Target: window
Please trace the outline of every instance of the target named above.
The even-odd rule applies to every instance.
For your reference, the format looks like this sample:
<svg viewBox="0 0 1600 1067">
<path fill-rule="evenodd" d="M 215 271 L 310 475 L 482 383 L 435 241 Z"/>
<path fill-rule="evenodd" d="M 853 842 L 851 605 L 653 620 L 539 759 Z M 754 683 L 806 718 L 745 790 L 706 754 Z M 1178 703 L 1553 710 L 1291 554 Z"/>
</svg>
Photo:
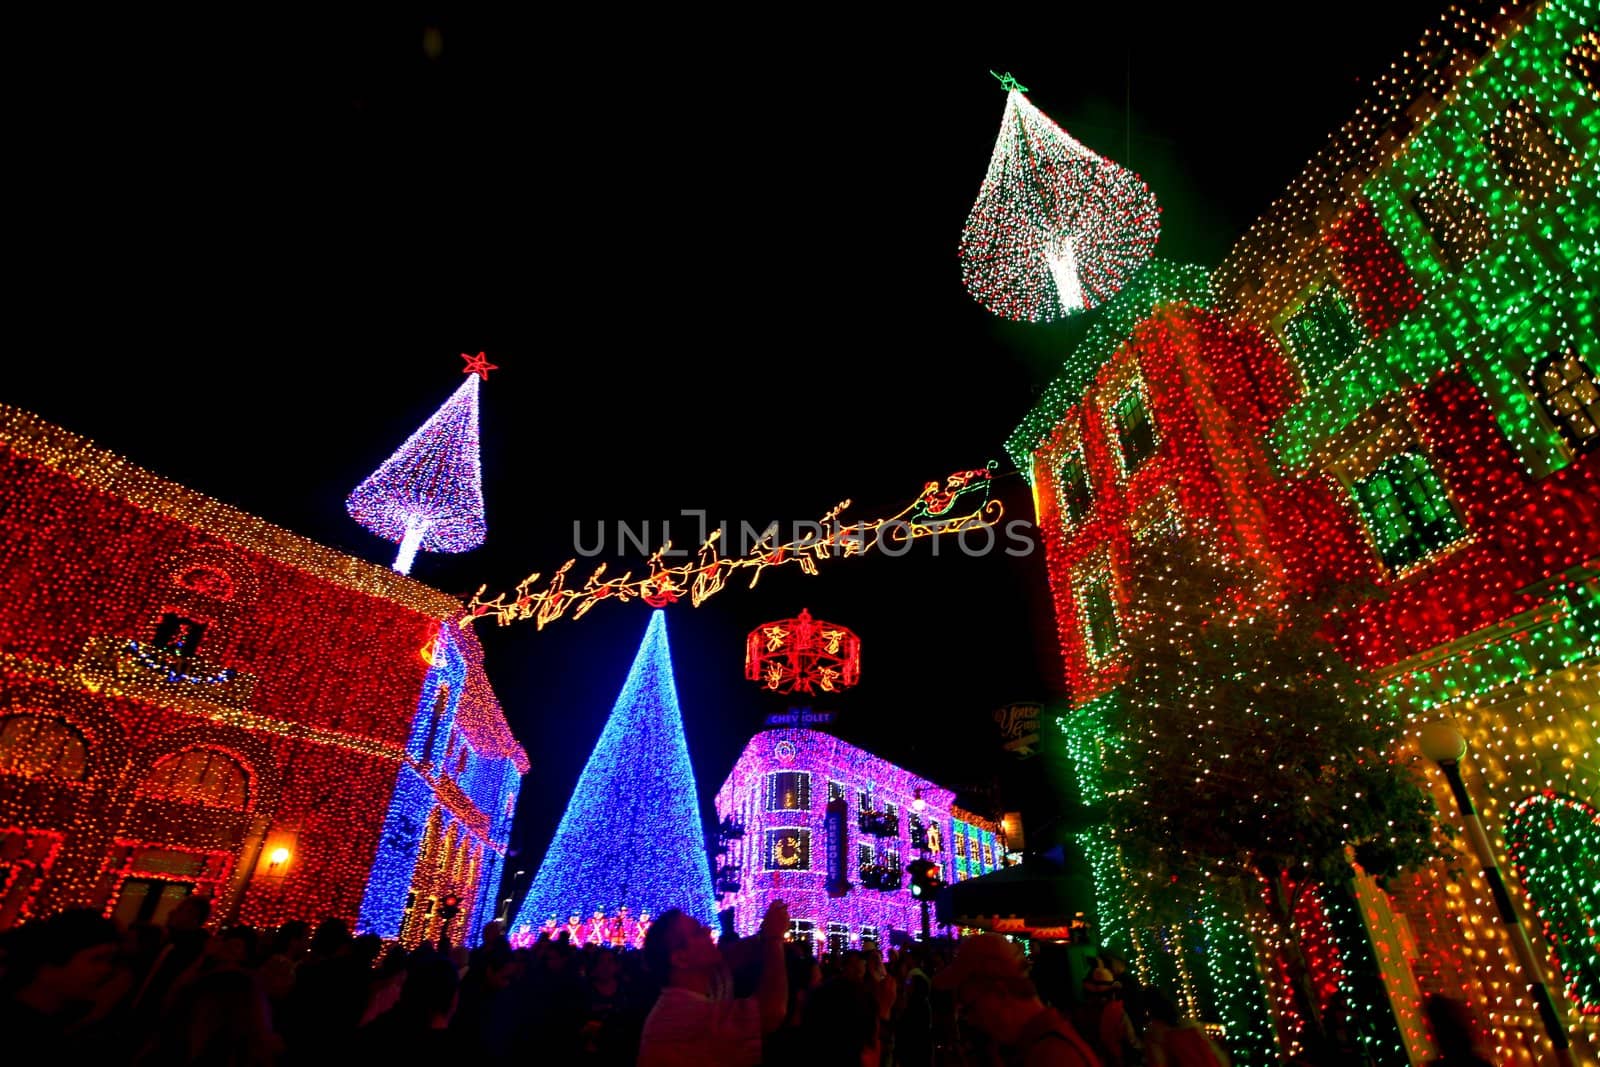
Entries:
<svg viewBox="0 0 1600 1067">
<path fill-rule="evenodd" d="M 230 755 L 215 749 L 195 747 L 165 757 L 158 761 L 140 787 L 139 794 L 209 807 L 241 811 L 246 809 L 248 801 L 247 777 L 242 765 Z"/>
<path fill-rule="evenodd" d="M 982 861 L 985 869 L 992 869 L 995 865 L 993 842 L 985 840 L 982 847 L 983 855 Z"/>
<path fill-rule="evenodd" d="M 1109 573 L 1101 571 L 1082 581 L 1078 588 L 1078 603 L 1080 620 L 1084 630 L 1084 646 L 1091 660 L 1097 661 L 1111 654 L 1120 643 L 1115 606 Z"/>
<path fill-rule="evenodd" d="M 1487 217 L 1464 187 L 1449 172 L 1439 172 L 1428 185 L 1418 190 L 1411 198 L 1411 205 L 1422 220 L 1440 253 L 1441 260 L 1453 270 L 1457 270 L 1483 250 L 1490 236 Z"/>
<path fill-rule="evenodd" d="M 1364 339 L 1362 329 L 1334 284 L 1322 284 L 1282 326 L 1281 335 L 1306 384 L 1315 385 L 1325 380 L 1354 353 Z"/>
<path fill-rule="evenodd" d="M 1510 107 L 1498 122 L 1486 132 L 1484 142 L 1508 185 L 1523 197 L 1532 200 L 1541 200 L 1567 181 L 1574 167 L 1573 152 L 1550 128 L 1529 104 L 1519 102 Z"/>
<path fill-rule="evenodd" d="M 809 774 L 805 772 L 789 771 L 769 773 L 766 811 L 800 811 L 809 810 Z"/>
<path fill-rule="evenodd" d="M 157 625 L 153 641 L 154 647 L 185 656 L 193 656 L 206 628 L 206 623 L 171 611 L 162 614 Z"/>
<path fill-rule="evenodd" d="M 1600 377 L 1576 355 L 1566 354 L 1547 358 L 1536 367 L 1533 374 L 1533 388 L 1546 415 L 1574 450 L 1585 451 L 1600 441 Z"/>
<path fill-rule="evenodd" d="M 848 924 L 829 920 L 827 924 L 827 950 L 829 954 L 841 954 L 849 950 L 850 934 Z"/>
<path fill-rule="evenodd" d="M 810 870 L 809 842 L 811 830 L 804 828 L 784 828 L 767 831 L 767 870 Z"/>
<path fill-rule="evenodd" d="M 1114 410 L 1114 418 L 1117 437 L 1125 471 L 1131 475 L 1155 452 L 1156 442 L 1154 428 L 1143 393 L 1136 387 L 1128 391 L 1118 402 Z"/>
<path fill-rule="evenodd" d="M 928 851 L 936 855 L 943 851 L 941 825 L 936 821 L 930 821 L 927 826 L 926 837 L 926 847 Z"/>
<path fill-rule="evenodd" d="M 830 780 L 828 783 L 828 799 L 829 803 L 836 801 L 847 799 L 847 792 L 845 786 L 839 782 Z"/>
<path fill-rule="evenodd" d="M 788 935 L 788 940 L 804 945 L 809 953 L 814 947 L 815 935 L 815 924 L 813 920 L 791 919 Z"/>
<path fill-rule="evenodd" d="M 961 860 L 965 858 L 966 848 L 966 836 L 962 830 L 958 829 L 954 832 L 953 839 L 954 844 L 953 847 L 954 855 L 957 860 Z"/>
<path fill-rule="evenodd" d="M 875 855 L 874 846 L 869 843 L 858 843 L 857 851 L 858 871 L 864 874 L 868 868 L 874 866 Z"/>
<path fill-rule="evenodd" d="M 860 929 L 860 938 L 863 950 L 868 950 L 869 941 L 873 947 L 879 950 L 879 955 L 881 956 L 881 946 L 878 940 L 878 931 L 876 926 L 863 924 Z"/>
<path fill-rule="evenodd" d="M 1067 523 L 1078 523 L 1089 515 L 1092 505 L 1092 494 L 1082 450 L 1074 444 L 1061 460 L 1056 471 L 1056 489 L 1061 512 Z"/>
<path fill-rule="evenodd" d="M 1546 791 L 1524 797 L 1512 806 L 1506 824 L 1506 843 L 1516 874 L 1532 902 L 1546 938 L 1546 949 L 1554 951 L 1568 995 L 1589 1015 L 1600 1010 L 1600 971 L 1594 959 L 1596 906 L 1594 858 L 1600 847 L 1600 812 L 1580 798 Z"/>
<path fill-rule="evenodd" d="M 1413 451 L 1389 457 L 1371 474 L 1355 483 L 1353 491 L 1367 527 L 1385 564 L 1393 568 L 1405 567 L 1460 539 L 1465 531 L 1450 502 L 1442 482 L 1432 470 L 1424 457 Z"/>
<path fill-rule="evenodd" d="M 0 772 L 7 772 L 31 778 L 49 778 L 78 781 L 85 778 L 87 769 L 85 740 L 79 731 L 62 718 L 35 714 L 14 714 L 0 718 Z"/>
<path fill-rule="evenodd" d="M 431 764 L 436 743 L 436 737 L 439 725 L 448 708 L 450 693 L 449 684 L 442 684 L 439 688 L 433 703 L 426 735 L 422 761 Z"/>
</svg>

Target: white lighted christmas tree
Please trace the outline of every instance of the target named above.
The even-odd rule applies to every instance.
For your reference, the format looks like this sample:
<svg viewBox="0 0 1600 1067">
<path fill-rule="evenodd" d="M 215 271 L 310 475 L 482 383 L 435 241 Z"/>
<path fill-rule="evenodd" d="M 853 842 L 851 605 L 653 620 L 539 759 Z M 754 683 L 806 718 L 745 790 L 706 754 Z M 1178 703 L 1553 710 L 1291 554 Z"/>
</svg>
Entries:
<svg viewBox="0 0 1600 1067">
<path fill-rule="evenodd" d="M 494 367 L 481 352 L 475 357 L 465 354 L 467 379 L 416 432 L 348 497 L 346 504 L 349 515 L 372 533 L 400 544 L 393 569 L 408 575 L 417 551 L 465 552 L 482 544 L 486 536 L 479 446 L 479 384 Z"/>
</svg>

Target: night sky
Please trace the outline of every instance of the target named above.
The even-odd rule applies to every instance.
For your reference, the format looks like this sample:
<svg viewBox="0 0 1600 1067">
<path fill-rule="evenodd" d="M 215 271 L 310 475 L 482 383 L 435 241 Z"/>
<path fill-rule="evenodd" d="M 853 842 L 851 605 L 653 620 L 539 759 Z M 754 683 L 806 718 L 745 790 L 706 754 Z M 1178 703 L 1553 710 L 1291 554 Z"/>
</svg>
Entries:
<svg viewBox="0 0 1600 1067">
<path fill-rule="evenodd" d="M 988 70 L 1015 71 L 1035 104 L 1089 146 L 1141 172 L 1164 207 L 1160 256 L 1213 266 L 1365 95 L 1365 86 L 1437 19 L 1438 5 L 1359 2 L 1319 25 L 1271 21 L 1218 5 L 1132 6 L 1127 13 L 979 14 L 880 23 L 766 13 L 759 22 L 596 9 L 558 22 L 390 13 L 365 22 L 281 15 L 255 23 L 51 27 L 14 44 L 29 77 L 9 146 L 14 180 L 12 318 L 37 340 L 13 349 L 0 394 L 171 478 L 341 550 L 385 564 L 394 551 L 345 517 L 343 498 L 457 387 L 462 353 L 483 350 L 501 367 L 483 388 L 482 435 L 489 542 L 466 556 L 421 555 L 414 576 L 451 593 L 506 589 L 573 556 L 573 522 L 659 526 L 695 507 L 731 524 L 809 521 L 848 496 L 858 517 L 893 512 L 931 479 L 1006 456 L 1001 446 L 1089 319 L 1053 328 L 1000 323 L 962 289 L 955 249 L 997 133 L 1005 97 Z M 981 786 L 1006 769 L 989 713 L 1012 700 L 1062 701 L 1042 554 L 972 558 L 922 543 L 905 557 L 832 561 L 814 578 L 786 569 L 667 614 L 680 694 L 705 809 L 745 740 L 777 704 L 741 678 L 744 633 L 807 608 L 862 635 L 863 684 L 838 703 L 838 733 L 952 786 Z M 579 621 L 482 628 L 492 680 L 531 759 L 514 840 L 530 876 L 643 636 L 648 608 L 604 605 Z M 1009 518 L 1032 518 L 1027 485 L 1013 472 L 999 483 Z M 612 574 L 643 562 L 608 552 Z M 679 520 L 673 540 L 692 549 L 695 533 Z"/>
</svg>

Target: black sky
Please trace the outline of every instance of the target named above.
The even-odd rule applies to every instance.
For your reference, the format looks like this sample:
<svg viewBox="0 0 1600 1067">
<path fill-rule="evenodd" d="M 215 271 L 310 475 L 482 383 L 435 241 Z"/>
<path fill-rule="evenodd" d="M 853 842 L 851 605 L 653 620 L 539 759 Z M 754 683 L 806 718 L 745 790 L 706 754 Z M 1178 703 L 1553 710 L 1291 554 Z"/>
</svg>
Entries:
<svg viewBox="0 0 1600 1067">
<path fill-rule="evenodd" d="M 1005 97 L 988 70 L 1014 70 L 1036 104 L 1083 142 L 1144 174 L 1164 208 L 1159 255 L 1212 266 L 1365 95 L 1365 86 L 1437 19 L 1437 6 L 1364 1 L 1285 21 L 1285 5 L 1148 5 L 1088 13 L 1068 5 L 875 22 L 817 14 L 639 16 L 601 4 L 560 19 L 402 10 L 365 17 L 282 12 L 255 22 L 51 26 L 19 35 L 25 84 L 11 138 L 14 349 L 0 394 L 165 475 L 328 544 L 379 562 L 393 552 L 344 516 L 343 497 L 456 387 L 460 352 L 486 350 L 501 367 L 482 391 L 488 545 L 466 556 L 422 556 L 415 576 L 450 592 L 506 588 L 571 556 L 573 522 L 659 522 L 696 507 L 731 523 L 810 520 L 843 498 L 891 510 L 944 473 L 1005 457 L 1001 445 L 1085 323 L 1042 329 L 998 322 L 961 289 L 955 248 L 997 132 Z M 771 571 L 754 593 L 732 588 L 702 608 L 668 612 L 679 686 L 703 798 L 712 794 L 768 706 L 741 676 L 743 633 L 805 606 L 862 634 L 863 685 L 841 703 L 840 733 L 950 784 L 976 783 L 996 769 L 988 712 L 1002 702 L 1061 699 L 1042 556 L 973 558 L 921 546 L 905 558 L 834 562 L 815 577 Z M 515 837 L 530 865 L 548 839 L 648 620 L 642 606 L 605 606 L 579 622 L 484 630 L 491 675 L 532 764 Z M 1015 476 L 1002 483 L 1011 516 L 1032 517 L 1026 486 Z M 443 44 L 436 59 L 423 48 L 428 26 Z"/>
</svg>

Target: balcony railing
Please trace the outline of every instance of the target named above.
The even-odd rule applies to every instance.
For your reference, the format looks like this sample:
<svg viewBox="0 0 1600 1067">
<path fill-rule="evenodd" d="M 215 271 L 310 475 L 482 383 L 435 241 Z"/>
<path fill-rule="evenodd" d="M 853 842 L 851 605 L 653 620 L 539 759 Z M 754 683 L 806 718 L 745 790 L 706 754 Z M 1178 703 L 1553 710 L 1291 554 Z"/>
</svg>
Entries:
<svg viewBox="0 0 1600 1067">
<path fill-rule="evenodd" d="M 861 811 L 858 818 L 858 827 L 862 833 L 880 837 L 888 837 L 899 836 L 899 814 L 885 811 Z"/>
<path fill-rule="evenodd" d="M 903 885 L 903 872 L 899 866 L 871 865 L 860 868 L 860 882 L 864 888 L 884 892 L 898 891 Z"/>
</svg>

